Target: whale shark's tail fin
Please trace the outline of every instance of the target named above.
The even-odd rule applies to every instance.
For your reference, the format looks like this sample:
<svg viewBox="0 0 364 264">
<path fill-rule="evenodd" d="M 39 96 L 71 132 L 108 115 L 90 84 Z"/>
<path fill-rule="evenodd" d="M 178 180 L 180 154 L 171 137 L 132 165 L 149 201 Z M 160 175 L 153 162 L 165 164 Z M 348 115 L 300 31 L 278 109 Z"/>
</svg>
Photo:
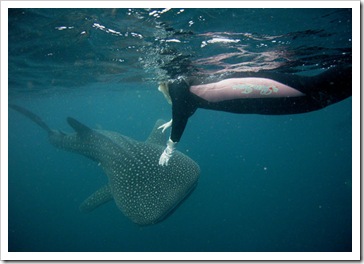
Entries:
<svg viewBox="0 0 364 264">
<path fill-rule="evenodd" d="M 10 104 L 9 103 L 9 107 L 13 109 L 27 117 L 37 124 L 42 128 L 48 132 L 49 133 L 53 132 L 52 131 L 44 121 L 38 116 L 26 109 L 22 107 L 16 105 Z"/>
</svg>

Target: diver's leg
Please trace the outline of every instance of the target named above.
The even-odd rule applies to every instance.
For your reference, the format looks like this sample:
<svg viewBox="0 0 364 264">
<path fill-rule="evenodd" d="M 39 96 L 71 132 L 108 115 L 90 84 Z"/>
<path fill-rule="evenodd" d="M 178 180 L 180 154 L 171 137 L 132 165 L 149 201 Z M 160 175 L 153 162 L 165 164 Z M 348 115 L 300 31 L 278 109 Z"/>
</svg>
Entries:
<svg viewBox="0 0 364 264">
<path fill-rule="evenodd" d="M 312 77 L 307 86 L 309 88 L 306 92 L 306 94 L 314 99 L 314 100 L 319 101 L 322 106 L 323 107 L 327 106 L 345 99 L 352 95 L 352 67 L 335 67 L 322 73 L 316 76 Z"/>
</svg>

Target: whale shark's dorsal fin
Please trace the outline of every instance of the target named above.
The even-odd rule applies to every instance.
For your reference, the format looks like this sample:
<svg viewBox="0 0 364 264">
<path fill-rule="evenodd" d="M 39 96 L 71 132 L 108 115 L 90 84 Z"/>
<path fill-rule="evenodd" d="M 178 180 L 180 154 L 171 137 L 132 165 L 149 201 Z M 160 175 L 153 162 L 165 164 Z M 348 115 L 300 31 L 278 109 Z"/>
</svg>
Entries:
<svg viewBox="0 0 364 264">
<path fill-rule="evenodd" d="M 159 130 L 158 127 L 165 123 L 165 120 L 160 119 L 158 120 L 157 120 L 150 134 L 145 142 L 151 144 L 155 144 L 159 145 L 164 146 L 166 141 L 165 135 L 160 128 Z"/>
<path fill-rule="evenodd" d="M 67 120 L 68 124 L 79 134 L 86 134 L 92 132 L 92 129 L 83 124 L 75 119 L 71 117 L 68 117 Z"/>
</svg>

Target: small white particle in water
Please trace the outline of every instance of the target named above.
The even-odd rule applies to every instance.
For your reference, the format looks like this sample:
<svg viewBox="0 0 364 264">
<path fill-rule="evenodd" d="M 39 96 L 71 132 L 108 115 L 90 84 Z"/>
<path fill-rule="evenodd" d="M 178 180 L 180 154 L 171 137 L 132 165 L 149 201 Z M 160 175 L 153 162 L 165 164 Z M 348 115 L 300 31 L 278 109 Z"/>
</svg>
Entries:
<svg viewBox="0 0 364 264">
<path fill-rule="evenodd" d="M 164 42 L 171 42 L 180 43 L 181 41 L 177 39 L 169 39 Z"/>
<path fill-rule="evenodd" d="M 57 27 L 54 29 L 63 30 L 68 28 L 65 26 L 59 26 L 61 27 Z"/>
<path fill-rule="evenodd" d="M 166 8 L 159 13 L 162 14 L 169 11 L 171 8 Z"/>
</svg>

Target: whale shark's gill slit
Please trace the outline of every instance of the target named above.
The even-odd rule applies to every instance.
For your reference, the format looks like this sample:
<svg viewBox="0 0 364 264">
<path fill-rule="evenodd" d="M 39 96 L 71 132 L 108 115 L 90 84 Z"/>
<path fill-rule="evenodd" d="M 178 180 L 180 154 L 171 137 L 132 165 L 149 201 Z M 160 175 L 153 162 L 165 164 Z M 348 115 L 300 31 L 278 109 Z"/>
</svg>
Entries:
<svg viewBox="0 0 364 264">
<path fill-rule="evenodd" d="M 102 167 L 108 178 L 108 184 L 87 198 L 81 207 L 82 211 L 91 211 L 113 198 L 118 208 L 133 222 L 140 225 L 151 225 L 166 219 L 191 193 L 196 186 L 200 174 L 199 166 L 191 159 L 177 150 L 168 167 L 158 166 L 159 155 L 163 152 L 165 139 L 161 131 L 156 128 L 165 121 L 158 120 L 148 138 L 145 142 L 139 142 L 133 139 L 115 132 L 103 130 L 95 130 L 70 117 L 66 120 L 77 133 L 61 133 L 51 129 L 35 114 L 19 106 L 11 105 L 10 107 L 29 118 L 47 131 L 51 142 L 55 147 L 81 154 L 95 161 Z"/>
</svg>

